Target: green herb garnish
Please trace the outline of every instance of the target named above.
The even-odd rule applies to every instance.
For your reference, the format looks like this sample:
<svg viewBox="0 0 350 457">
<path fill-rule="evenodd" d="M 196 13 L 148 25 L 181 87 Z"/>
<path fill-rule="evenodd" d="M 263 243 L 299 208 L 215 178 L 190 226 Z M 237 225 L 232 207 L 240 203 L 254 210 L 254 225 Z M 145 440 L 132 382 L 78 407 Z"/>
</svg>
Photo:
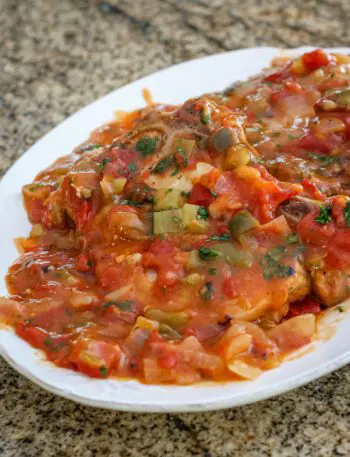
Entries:
<svg viewBox="0 0 350 457">
<path fill-rule="evenodd" d="M 179 167 L 177 164 L 174 170 L 171 174 L 171 176 L 174 176 L 178 174 L 180 170 L 179 171 Z"/>
<path fill-rule="evenodd" d="M 199 258 L 203 260 L 207 260 L 218 257 L 220 254 L 217 250 L 210 248 L 201 247 L 198 251 Z"/>
<path fill-rule="evenodd" d="M 119 202 L 120 205 L 136 206 L 140 206 L 140 203 L 134 200 L 130 200 L 124 199 Z"/>
<path fill-rule="evenodd" d="M 299 137 L 289 134 L 288 137 L 290 140 L 294 140 L 298 138 Z"/>
<path fill-rule="evenodd" d="M 203 287 L 201 291 L 201 297 L 204 301 L 208 301 L 212 300 L 214 291 L 213 284 L 210 282 L 206 282 Z"/>
<path fill-rule="evenodd" d="M 350 201 L 347 201 L 346 205 L 344 209 L 344 216 L 346 224 L 346 226 L 350 226 Z"/>
<path fill-rule="evenodd" d="M 197 219 L 202 220 L 207 220 L 209 216 L 209 214 L 208 210 L 204 207 L 200 207 L 197 212 Z"/>
<path fill-rule="evenodd" d="M 182 160 L 180 164 L 178 164 L 184 166 L 182 167 L 187 167 L 188 165 L 188 158 L 186 152 L 182 147 L 178 147 L 177 150 L 177 154 L 178 152 L 182 159 Z"/>
<path fill-rule="evenodd" d="M 322 225 L 326 225 L 327 223 L 331 222 L 332 219 L 331 212 L 332 207 L 330 206 L 324 207 L 326 206 L 321 205 L 320 208 L 320 212 L 318 216 L 315 219 L 316 222 Z"/>
<path fill-rule="evenodd" d="M 154 138 L 148 137 L 150 136 L 146 136 L 142 138 L 136 143 L 136 150 L 144 156 L 146 156 L 154 153 L 156 149 L 157 143 L 159 139 L 158 137 Z"/>
<path fill-rule="evenodd" d="M 228 233 L 224 233 L 222 234 L 218 234 L 212 235 L 208 238 L 211 240 L 216 241 L 225 241 L 229 240 L 230 236 Z"/>
<path fill-rule="evenodd" d="M 309 153 L 308 156 L 309 158 L 318 160 L 319 161 L 325 166 L 329 165 L 337 161 L 337 157 L 333 157 L 327 156 L 320 154 L 313 153 Z"/>
<path fill-rule="evenodd" d="M 219 195 L 215 192 L 209 189 L 210 194 L 215 198 L 219 197 L 217 196 Z"/>
<path fill-rule="evenodd" d="M 107 158 L 109 157 L 105 158 L 102 161 L 99 165 L 100 170 L 103 172 L 108 163 L 112 162 L 111 161 L 111 158 Z"/>
<path fill-rule="evenodd" d="M 104 366 L 101 366 L 99 370 L 102 377 L 107 377 L 108 375 L 108 368 Z"/>
<path fill-rule="evenodd" d="M 208 274 L 214 276 L 218 273 L 217 272 L 216 268 L 209 268 L 208 270 Z"/>
<path fill-rule="evenodd" d="M 161 174 L 169 168 L 174 164 L 174 160 L 173 156 L 168 156 L 163 159 L 155 165 L 152 171 L 153 173 L 157 173 Z"/>
<path fill-rule="evenodd" d="M 131 162 L 128 166 L 128 169 L 132 172 L 136 171 L 137 167 L 136 164 L 132 163 Z"/>
<path fill-rule="evenodd" d="M 285 246 L 278 246 L 274 248 L 261 258 L 260 263 L 263 270 L 263 275 L 265 280 L 270 280 L 276 277 L 280 278 L 287 277 L 291 276 L 295 274 L 295 270 L 291 267 L 283 264 L 280 261 L 284 254 L 286 249 Z"/>
</svg>

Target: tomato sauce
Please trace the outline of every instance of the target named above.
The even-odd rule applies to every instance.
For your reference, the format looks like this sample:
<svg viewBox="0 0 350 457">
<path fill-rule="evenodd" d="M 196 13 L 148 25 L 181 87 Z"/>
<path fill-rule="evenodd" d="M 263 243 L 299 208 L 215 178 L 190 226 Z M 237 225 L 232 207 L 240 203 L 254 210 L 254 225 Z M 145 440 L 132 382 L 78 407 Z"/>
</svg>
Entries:
<svg viewBox="0 0 350 457">
<path fill-rule="evenodd" d="M 350 65 L 347 56 L 331 55 L 318 50 L 291 61 L 281 61 L 250 80 L 236 84 L 223 93 L 192 99 L 177 107 L 151 104 L 145 109 L 119 115 L 118 119 L 94 131 L 85 143 L 41 172 L 34 181 L 23 188 L 24 204 L 33 227 L 28 238 L 17 240 L 22 254 L 9 269 L 7 280 L 10 297 L 0 298 L 0 318 L 33 346 L 42 350 L 54 364 L 98 378 L 115 377 L 134 378 L 147 383 L 191 384 L 204 379 L 217 380 L 254 379 L 263 371 L 278 366 L 288 352 L 310 343 L 315 334 L 315 317 L 326 306 L 337 304 L 350 294 L 350 203 L 348 195 L 348 94 L 343 83 Z"/>
</svg>

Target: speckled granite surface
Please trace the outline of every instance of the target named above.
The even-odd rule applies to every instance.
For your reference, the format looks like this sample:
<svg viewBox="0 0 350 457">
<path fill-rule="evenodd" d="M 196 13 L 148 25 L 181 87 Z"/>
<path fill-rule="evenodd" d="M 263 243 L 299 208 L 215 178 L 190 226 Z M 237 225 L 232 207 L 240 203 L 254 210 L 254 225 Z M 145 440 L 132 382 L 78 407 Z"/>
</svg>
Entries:
<svg viewBox="0 0 350 457">
<path fill-rule="evenodd" d="M 227 0 L 128 0 L 104 2 L 90 0 L 0 0 L 0 172 L 4 172 L 16 158 L 45 133 L 66 117 L 94 99 L 130 81 L 183 60 L 231 49 L 260 45 L 291 47 L 309 44 L 325 46 L 350 45 L 350 2 L 346 0 L 268 0 Z M 295 391 L 261 403 L 233 410 L 202 414 L 146 415 L 111 412 L 80 406 L 45 392 L 22 377 L 0 360 L 0 456 L 5 457 L 91 457 L 96 456 L 131 457 L 181 457 L 194 456 L 217 457 L 233 456 L 246 457 L 317 457 L 350 456 L 350 368 L 345 368 Z"/>
</svg>

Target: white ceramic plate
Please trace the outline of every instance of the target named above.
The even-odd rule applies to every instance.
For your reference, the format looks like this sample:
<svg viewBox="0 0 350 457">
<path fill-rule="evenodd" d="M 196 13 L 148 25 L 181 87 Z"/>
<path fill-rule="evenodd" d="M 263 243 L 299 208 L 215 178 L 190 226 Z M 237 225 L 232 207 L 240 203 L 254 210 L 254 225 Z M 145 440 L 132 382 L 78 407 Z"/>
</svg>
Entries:
<svg viewBox="0 0 350 457">
<path fill-rule="evenodd" d="M 350 317 L 348 313 L 337 327 L 336 333 L 330 340 L 313 344 L 314 350 L 307 352 L 305 356 L 286 362 L 280 367 L 265 373 L 255 381 L 220 384 L 202 384 L 195 386 L 146 386 L 135 381 L 105 380 L 95 380 L 74 372 L 56 367 L 45 360 L 43 356 L 9 330 L 0 328 L 0 350 L 2 355 L 14 368 L 37 384 L 54 393 L 85 404 L 113 409 L 151 412 L 188 411 L 203 411 L 238 406 L 267 398 L 297 387 L 339 368 L 350 361 L 350 349 L 348 336 L 350 331 Z M 272 58 L 280 53 L 279 49 L 263 47 L 229 52 L 203 58 L 177 65 L 132 83 L 87 106 L 63 122 L 28 150 L 5 175 L 0 184 L 0 236 L 1 240 L 0 275 L 0 294 L 5 294 L 6 290 L 3 278 L 9 265 L 18 256 L 12 238 L 27 235 L 30 229 L 21 200 L 20 190 L 22 185 L 31 181 L 37 173 L 61 155 L 67 154 L 76 146 L 85 140 L 94 128 L 112 119 L 116 110 L 131 110 L 145 105 L 140 91 L 145 87 L 151 90 L 155 101 L 170 103 L 180 103 L 191 97 L 207 92 L 221 90 L 234 81 L 256 73 L 269 64 Z M 302 53 L 312 48 L 301 48 L 287 52 Z M 348 53 L 350 48 L 339 48 L 338 51 Z"/>
</svg>

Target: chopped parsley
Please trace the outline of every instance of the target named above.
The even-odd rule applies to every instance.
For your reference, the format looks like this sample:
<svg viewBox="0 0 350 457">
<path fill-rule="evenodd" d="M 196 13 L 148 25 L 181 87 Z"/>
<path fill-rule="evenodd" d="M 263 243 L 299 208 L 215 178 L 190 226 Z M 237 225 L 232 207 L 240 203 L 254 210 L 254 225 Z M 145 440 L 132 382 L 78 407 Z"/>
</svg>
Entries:
<svg viewBox="0 0 350 457">
<path fill-rule="evenodd" d="M 209 214 L 208 210 L 204 207 L 200 207 L 197 212 L 197 219 L 202 220 L 207 220 L 209 216 Z"/>
<path fill-rule="evenodd" d="M 140 206 L 140 203 L 134 200 L 133 200 L 124 199 L 119 202 L 121 206 L 122 205 L 135 206 Z"/>
<path fill-rule="evenodd" d="M 177 164 L 174 170 L 171 174 L 171 176 L 174 176 L 178 174 L 179 172 L 179 167 Z"/>
<path fill-rule="evenodd" d="M 209 268 L 208 270 L 208 274 L 214 276 L 218 273 L 217 272 L 216 268 Z"/>
<path fill-rule="evenodd" d="M 103 305 L 104 310 L 105 309 L 107 309 L 111 306 L 115 306 L 119 308 L 120 310 L 125 311 L 131 311 L 132 300 L 127 300 L 125 301 L 119 301 L 121 302 L 113 301 L 105 302 Z"/>
<path fill-rule="evenodd" d="M 350 201 L 347 201 L 346 205 L 344 209 L 344 216 L 346 224 L 346 226 L 350 226 Z"/>
<path fill-rule="evenodd" d="M 297 139 L 299 137 L 289 134 L 288 137 L 288 139 L 293 140 Z"/>
<path fill-rule="evenodd" d="M 318 160 L 319 161 L 320 161 L 322 165 L 326 166 L 331 164 L 337 161 L 337 157 L 328 156 L 320 154 L 313 153 L 309 153 L 308 156 L 309 158 Z"/>
<path fill-rule="evenodd" d="M 338 306 L 337 308 L 338 312 L 342 313 L 346 311 L 345 310 L 343 306 Z"/>
<path fill-rule="evenodd" d="M 219 197 L 217 196 L 219 195 L 215 192 L 209 189 L 210 194 L 215 198 Z"/>
<path fill-rule="evenodd" d="M 146 136 L 142 138 L 136 143 L 136 151 L 140 153 L 144 156 L 146 156 L 154 153 L 156 149 L 157 145 L 157 141 L 159 140 L 159 137 L 154 138 L 147 136 Z"/>
<path fill-rule="evenodd" d="M 53 340 L 49 337 L 48 337 L 44 340 L 44 344 L 51 349 L 56 349 L 56 346 Z"/>
<path fill-rule="evenodd" d="M 100 369 L 100 373 L 102 377 L 107 377 L 108 375 L 108 368 L 104 366 L 101 366 Z"/>
<path fill-rule="evenodd" d="M 210 248 L 201 247 L 198 251 L 199 258 L 203 260 L 207 260 L 218 257 L 220 254 L 217 250 Z"/>
<path fill-rule="evenodd" d="M 286 247 L 281 245 L 276 247 L 271 250 L 261 258 L 260 263 L 263 270 L 263 276 L 265 280 L 270 280 L 274 278 L 282 278 L 291 276 L 295 274 L 295 270 L 291 266 L 283 265 L 280 261 L 285 252 Z"/>
<path fill-rule="evenodd" d="M 137 167 L 135 163 L 131 163 L 128 165 L 128 169 L 132 172 L 136 171 Z"/>
<path fill-rule="evenodd" d="M 321 205 L 320 208 L 320 212 L 318 216 L 315 219 L 316 222 L 322 225 L 326 225 L 327 223 L 331 222 L 332 219 L 331 212 L 332 207 L 330 206 L 324 207 L 326 206 Z"/>
<path fill-rule="evenodd" d="M 186 168 L 188 165 L 188 158 L 186 152 L 182 147 L 178 147 L 177 150 L 177 152 L 180 156 L 181 160 L 177 160 L 177 162 L 182 162 L 178 164 L 181 165 Z"/>
<path fill-rule="evenodd" d="M 214 291 L 213 284 L 210 282 L 206 282 L 203 287 L 201 291 L 201 297 L 204 301 L 208 301 L 212 300 Z"/>
<path fill-rule="evenodd" d="M 229 240 L 230 236 L 228 233 L 224 233 L 222 234 L 218 234 L 212 235 L 208 238 L 211 240 L 216 241 L 225 241 Z"/>
<path fill-rule="evenodd" d="M 157 173 L 161 174 L 169 168 L 174 165 L 174 157 L 172 156 L 168 156 L 163 159 L 155 165 L 152 171 L 153 173 Z"/>
<path fill-rule="evenodd" d="M 101 163 L 100 161 L 99 167 L 102 172 L 103 172 L 108 163 L 110 163 L 112 159 L 107 157 L 103 159 Z"/>
</svg>

